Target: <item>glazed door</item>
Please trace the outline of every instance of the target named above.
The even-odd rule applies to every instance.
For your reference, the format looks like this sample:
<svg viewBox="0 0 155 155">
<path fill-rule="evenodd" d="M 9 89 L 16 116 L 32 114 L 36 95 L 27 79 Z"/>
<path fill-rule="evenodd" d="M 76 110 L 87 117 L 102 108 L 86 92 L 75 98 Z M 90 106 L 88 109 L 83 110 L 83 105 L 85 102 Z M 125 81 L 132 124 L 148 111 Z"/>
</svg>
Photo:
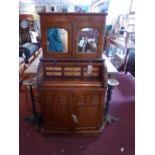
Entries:
<svg viewBox="0 0 155 155">
<path fill-rule="evenodd" d="M 100 127 L 102 122 L 103 110 L 104 97 L 103 94 L 104 94 L 103 91 L 87 91 L 83 92 L 78 92 L 74 93 L 74 101 L 72 117 L 73 125 L 75 131 L 86 130 L 98 130 Z"/>
<path fill-rule="evenodd" d="M 63 92 L 57 92 L 44 90 L 44 91 L 41 92 L 41 104 L 42 108 L 43 124 L 43 128 L 46 130 L 55 130 L 59 131 L 64 130 L 62 131 L 66 130 L 66 131 L 70 129 L 70 112 L 72 96 L 71 93 Z"/>
</svg>

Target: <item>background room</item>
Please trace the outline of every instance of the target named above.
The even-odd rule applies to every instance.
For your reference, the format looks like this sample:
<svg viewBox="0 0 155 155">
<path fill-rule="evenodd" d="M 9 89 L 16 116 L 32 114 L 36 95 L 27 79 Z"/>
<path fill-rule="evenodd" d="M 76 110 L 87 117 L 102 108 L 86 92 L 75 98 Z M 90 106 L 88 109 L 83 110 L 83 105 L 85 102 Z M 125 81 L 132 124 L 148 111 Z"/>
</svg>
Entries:
<svg viewBox="0 0 155 155">
<path fill-rule="evenodd" d="M 146 33 L 144 38 L 142 26 L 147 27 L 146 23 L 139 22 L 142 17 L 147 19 L 148 14 L 144 13 L 144 9 L 136 8 L 136 21 L 137 19 L 136 26 L 136 52 L 134 50 L 135 40 L 135 31 L 134 27 L 135 11 L 135 1 L 112 0 L 108 1 L 104 0 L 88 1 L 59 1 L 21 0 L 15 4 L 5 4 L 12 15 L 10 17 L 10 13 L 6 13 L 6 18 L 11 19 L 6 22 L 8 26 L 2 27 L 1 30 L 10 29 L 10 21 L 18 23 L 16 24 L 11 24 L 12 29 L 17 30 L 11 33 L 11 41 L 10 46 L 4 44 L 1 50 L 6 51 L 6 47 L 8 47 L 9 51 L 21 51 L 18 49 L 26 43 L 30 43 L 35 44 L 30 36 L 31 26 L 34 26 L 38 36 L 37 43 L 40 43 L 41 39 L 40 32 L 40 24 L 38 13 L 41 12 L 62 12 L 66 13 L 75 12 L 80 13 L 101 12 L 108 13 L 105 24 L 104 45 L 103 58 L 105 58 L 107 63 L 115 69 L 119 73 L 118 76 L 113 76 L 119 81 L 119 85 L 114 89 L 110 109 L 111 107 L 111 113 L 120 118 L 120 121 L 106 127 L 99 138 L 90 137 L 87 139 L 79 137 L 68 137 L 65 139 L 60 136 L 46 139 L 40 134 L 34 131 L 31 124 L 23 121 L 25 117 L 29 115 L 30 111 L 26 108 L 25 91 L 23 88 L 22 83 L 25 77 L 25 72 L 33 67 L 33 63 L 38 61 L 41 52 L 35 46 L 28 56 L 23 55 L 10 53 L 9 55 L 5 56 L 10 63 L 6 66 L 6 61 L 3 60 L 1 65 L 2 71 L 6 76 L 0 77 L 7 82 L 1 85 L 4 92 L 8 92 L 6 87 L 6 83 L 10 84 L 9 92 L 12 92 L 10 95 L 7 93 L 4 97 L 2 94 L 2 102 L 4 103 L 8 100 L 7 105 L 5 104 L 3 109 L 7 109 L 8 112 L 14 120 L 10 122 L 10 116 L 5 117 L 5 129 L 0 133 L 6 133 L 1 136 L 3 139 L 3 144 L 13 146 L 7 149 L 9 147 L 3 147 L 2 153 L 6 152 L 18 154 L 19 149 L 21 155 L 28 154 L 32 154 L 39 150 L 41 154 L 45 154 L 52 151 L 53 154 L 91 154 L 110 154 L 123 152 L 130 155 L 135 153 L 135 143 L 136 141 L 136 154 L 140 154 L 153 153 L 153 145 L 151 144 L 148 146 L 145 141 L 150 142 L 150 137 L 153 137 L 153 129 L 152 125 L 146 135 L 146 126 L 139 122 L 149 122 L 146 124 L 152 124 L 153 120 L 152 120 L 154 112 L 150 112 L 155 108 L 149 108 L 149 114 L 146 109 L 146 103 L 149 104 L 148 107 L 152 107 L 151 103 L 153 103 L 151 99 L 153 95 L 150 85 L 147 84 L 150 79 L 148 75 L 143 72 L 145 70 L 151 73 L 150 69 L 147 65 L 143 65 L 143 70 L 140 64 L 144 64 L 143 60 L 152 67 L 153 57 L 150 57 L 149 61 L 146 60 L 146 51 L 152 51 L 149 46 L 145 47 L 147 38 L 149 38 L 150 42 L 154 39 Z M 28 27 L 24 30 L 21 26 L 21 20 L 26 20 Z M 149 90 L 149 94 L 145 96 L 147 93 L 142 91 L 142 86 Z M 147 11 L 151 16 L 151 5 L 150 3 Z M 135 73 L 134 56 L 136 54 L 136 71 Z M 136 107 L 135 106 L 135 79 L 136 81 Z M 3 112 L 1 118 L 3 123 L 4 121 L 5 112 Z M 8 40 L 8 36 L 4 34 L 3 41 Z M 2 16 L 3 19 L 3 13 L 7 11 L 3 7 Z M 72 143 L 73 149 L 68 148 Z M 136 129 L 135 126 L 135 115 L 136 113 Z M 10 65 L 15 68 L 10 70 L 10 69 Z M 135 141 L 135 130 L 137 135 Z M 10 77 L 10 73 L 15 76 Z M 18 102 L 18 92 L 20 97 Z M 5 138 L 7 133 L 9 138 Z M 12 9 L 16 7 L 16 11 Z M 154 77 L 154 73 L 150 75 Z M 30 102 L 28 106 L 32 106 Z M 143 115 L 145 111 L 147 115 Z M 10 125 L 12 131 L 10 133 Z M 32 145 L 31 141 L 35 142 Z M 149 23 L 152 22 L 148 19 Z M 42 152 L 43 149 L 46 152 Z M 17 26 L 19 22 L 19 27 Z"/>
<path fill-rule="evenodd" d="M 84 2 L 80 1 L 35 1 L 23 1 L 21 0 L 19 4 L 19 60 L 19 91 L 20 133 L 20 154 L 30 154 L 39 149 L 40 154 L 48 154 L 51 150 L 49 146 L 52 146 L 52 153 L 78 154 L 80 152 L 84 154 L 105 154 L 114 154 L 125 151 L 128 154 L 134 154 L 135 150 L 135 72 L 135 14 L 134 1 L 130 0 L 125 1 L 121 0 L 114 1 L 104 0 L 93 1 L 89 0 Z M 93 137 L 86 139 L 82 137 L 66 137 L 64 140 L 63 137 L 55 137 L 56 145 L 52 138 L 47 139 L 47 145 L 43 145 L 44 137 L 33 131 L 33 127 L 27 122 L 23 121 L 26 116 L 29 116 L 32 111 L 31 106 L 31 99 L 28 95 L 27 89 L 24 87 L 29 85 L 26 80 L 36 78 L 39 74 L 38 64 L 40 59 L 46 59 L 46 55 L 50 58 L 58 59 L 57 67 L 51 68 L 52 63 L 47 66 L 45 62 L 46 76 L 42 79 L 49 79 L 58 80 L 60 85 L 64 80 L 73 79 L 75 84 L 68 83 L 72 88 L 76 84 L 81 85 L 81 89 L 85 90 L 82 95 L 75 89 L 69 93 L 70 89 L 66 87 L 66 91 L 64 95 L 56 92 L 59 91 L 55 82 L 52 84 L 54 89 L 58 90 L 52 94 L 52 88 L 46 95 L 40 91 L 41 98 L 47 98 L 48 105 L 51 110 L 45 111 L 41 107 L 41 113 L 37 98 L 36 101 L 36 108 L 38 113 L 36 120 L 40 119 L 40 112 L 43 116 L 43 126 L 41 130 L 43 133 L 60 132 L 68 132 L 72 131 L 76 133 L 98 133 L 97 129 L 99 124 L 103 124 L 101 135 L 97 138 Z M 112 100 L 104 95 L 104 87 L 102 98 L 96 85 L 92 90 L 91 85 L 93 80 L 99 83 L 104 83 L 103 73 L 100 73 L 101 68 L 93 67 L 93 58 L 98 58 L 100 57 L 105 60 L 105 64 L 107 68 L 109 78 L 114 80 L 116 86 L 112 93 Z M 96 23 L 89 20 L 89 13 L 107 14 L 106 21 L 100 19 L 96 16 Z M 68 61 L 65 65 L 58 61 L 63 58 L 69 58 L 75 61 L 71 68 Z M 101 100 L 107 100 L 103 108 L 105 112 L 101 113 L 98 106 L 104 102 Z M 91 93 L 84 86 L 83 89 L 80 79 L 87 85 L 90 85 Z M 116 118 L 107 114 L 108 102 L 111 102 L 109 113 L 113 114 Z M 87 63 L 86 58 L 92 61 L 92 65 L 88 64 L 88 70 L 84 67 Z M 72 113 L 73 123 L 69 125 L 71 121 L 68 117 L 68 113 Z M 35 98 L 38 97 L 37 90 L 34 86 L 34 92 Z M 63 104 L 68 104 L 70 110 L 67 111 Z M 39 142 L 35 141 L 35 147 L 30 141 L 39 139 Z M 74 149 L 67 149 L 71 142 Z M 49 28 L 52 23 L 56 25 L 56 28 Z M 51 35 L 58 34 L 56 41 Z M 77 105 L 75 110 L 69 102 Z M 44 152 L 37 147 L 41 145 L 44 149 Z M 40 80 L 38 87 L 44 87 Z M 39 103 L 43 106 L 46 104 L 43 100 Z M 36 127 L 39 128 L 38 122 L 34 122 Z M 65 17 L 65 25 L 63 22 L 63 12 Z M 74 22 L 78 24 L 76 30 L 74 26 Z M 50 13 L 55 13 L 52 18 L 50 18 Z M 24 148 L 29 144 L 31 149 Z M 81 18 L 81 23 L 78 23 L 78 18 Z M 69 24 L 71 23 L 69 30 L 66 24 Z M 99 117 L 104 114 L 106 118 Z M 79 14 L 80 17 L 72 18 Z M 98 124 L 96 123 L 102 120 L 103 122 Z M 68 18 L 67 13 L 72 15 Z M 46 120 L 47 116 L 52 119 Z M 88 14 L 87 21 L 84 20 Z M 110 86 L 107 92 L 110 93 Z M 31 116 L 30 121 L 34 121 Z M 102 145 L 106 146 L 102 150 Z M 83 22 L 86 26 L 82 27 Z M 72 98 L 78 98 L 73 101 Z M 57 107 L 53 106 L 57 103 Z M 113 137 L 113 141 L 109 140 Z M 112 145 L 113 149 L 109 149 Z M 86 60 L 83 62 L 80 59 Z M 81 61 L 81 64 L 76 62 Z M 43 23 L 45 19 L 46 24 Z M 51 19 L 53 22 L 49 23 Z M 79 25 L 80 30 L 77 29 Z M 58 117 L 55 116 L 57 112 Z M 59 23 L 57 21 L 59 17 Z M 70 97 L 72 93 L 73 97 Z M 73 35 L 71 30 L 73 30 Z"/>
</svg>

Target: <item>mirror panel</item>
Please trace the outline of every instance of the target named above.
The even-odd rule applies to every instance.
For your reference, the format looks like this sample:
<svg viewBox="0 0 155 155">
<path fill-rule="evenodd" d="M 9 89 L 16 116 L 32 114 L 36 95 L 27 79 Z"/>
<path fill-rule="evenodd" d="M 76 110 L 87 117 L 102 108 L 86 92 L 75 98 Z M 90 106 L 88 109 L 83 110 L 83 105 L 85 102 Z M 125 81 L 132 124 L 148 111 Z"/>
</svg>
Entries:
<svg viewBox="0 0 155 155">
<path fill-rule="evenodd" d="M 48 52 L 68 52 L 68 33 L 66 29 L 60 28 L 49 28 L 46 35 L 47 35 L 47 46 Z"/>
<path fill-rule="evenodd" d="M 78 41 L 77 45 L 78 49 L 78 52 L 84 53 L 88 53 L 97 52 L 97 48 L 98 42 L 99 33 L 97 29 L 93 28 L 82 28 L 78 33 Z"/>
</svg>

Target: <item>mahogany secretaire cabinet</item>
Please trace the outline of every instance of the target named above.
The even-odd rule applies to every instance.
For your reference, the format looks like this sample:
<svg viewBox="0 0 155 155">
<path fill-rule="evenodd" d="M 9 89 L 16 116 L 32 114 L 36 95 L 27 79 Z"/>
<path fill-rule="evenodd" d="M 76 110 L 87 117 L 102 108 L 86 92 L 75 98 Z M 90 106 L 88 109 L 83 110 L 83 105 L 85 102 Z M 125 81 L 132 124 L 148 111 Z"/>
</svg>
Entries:
<svg viewBox="0 0 155 155">
<path fill-rule="evenodd" d="M 107 85 L 107 72 L 102 55 L 104 40 L 104 27 L 106 18 L 106 14 L 100 13 L 40 13 L 41 37 L 43 51 L 43 55 L 39 64 L 37 78 L 37 83 L 41 107 L 43 124 L 42 129 L 42 133 L 76 133 L 95 134 L 100 132 L 101 130 L 103 119 L 105 97 Z"/>
</svg>

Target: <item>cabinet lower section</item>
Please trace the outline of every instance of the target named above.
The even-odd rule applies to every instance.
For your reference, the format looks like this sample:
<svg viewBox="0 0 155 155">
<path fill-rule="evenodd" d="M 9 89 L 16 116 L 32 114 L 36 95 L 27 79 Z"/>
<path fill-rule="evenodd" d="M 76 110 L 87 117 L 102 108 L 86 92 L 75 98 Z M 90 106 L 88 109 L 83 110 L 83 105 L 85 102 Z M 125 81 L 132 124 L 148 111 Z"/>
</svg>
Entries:
<svg viewBox="0 0 155 155">
<path fill-rule="evenodd" d="M 92 89 L 78 89 L 74 88 L 74 89 L 63 90 L 59 89 L 39 89 L 39 95 L 40 95 L 43 124 L 43 130 L 41 130 L 45 133 L 96 133 L 100 132 L 100 127 L 101 129 L 103 119 L 105 91 L 104 89 L 90 90 Z"/>
</svg>

